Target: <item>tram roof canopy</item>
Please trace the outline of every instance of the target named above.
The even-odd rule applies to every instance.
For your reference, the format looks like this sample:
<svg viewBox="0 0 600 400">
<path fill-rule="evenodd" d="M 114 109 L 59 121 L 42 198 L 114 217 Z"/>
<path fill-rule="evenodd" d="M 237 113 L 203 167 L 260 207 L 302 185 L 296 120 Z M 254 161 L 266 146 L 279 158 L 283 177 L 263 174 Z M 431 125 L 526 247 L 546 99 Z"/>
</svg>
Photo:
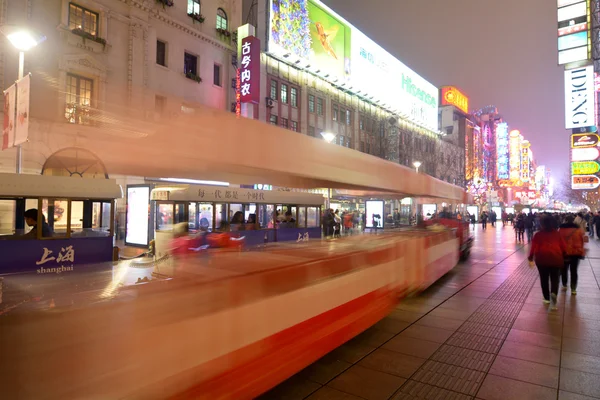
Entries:
<svg viewBox="0 0 600 400">
<path fill-rule="evenodd" d="M 373 156 L 258 121 L 245 118 L 237 118 L 234 114 L 202 106 L 186 108 L 186 112 L 162 118 L 158 123 L 145 120 L 132 121 L 130 117 L 123 117 L 122 125 L 95 127 L 76 126 L 79 143 L 94 152 L 102 160 L 110 174 L 169 177 L 223 181 L 238 184 L 262 183 L 285 187 L 306 188 L 337 188 L 370 192 L 383 192 L 406 196 L 433 197 L 466 202 L 466 193 L 462 188 L 436 179 L 425 174 L 417 174 L 413 169 Z"/>
<path fill-rule="evenodd" d="M 96 199 L 103 200 L 121 198 L 122 194 L 121 187 L 113 179 L 87 179 L 57 176 L 0 173 L 0 197 L 8 198 L 23 197 L 70 198 L 81 199 Z"/>
</svg>

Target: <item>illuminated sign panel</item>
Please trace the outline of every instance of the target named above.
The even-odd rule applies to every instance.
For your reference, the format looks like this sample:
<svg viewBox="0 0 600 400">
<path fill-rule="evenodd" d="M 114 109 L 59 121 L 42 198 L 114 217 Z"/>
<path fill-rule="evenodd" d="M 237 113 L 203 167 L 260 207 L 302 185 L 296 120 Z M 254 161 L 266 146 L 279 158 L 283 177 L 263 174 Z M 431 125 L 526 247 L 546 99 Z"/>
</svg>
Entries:
<svg viewBox="0 0 600 400">
<path fill-rule="evenodd" d="M 267 53 L 291 65 L 305 69 L 336 85 L 356 94 L 364 97 L 398 114 L 432 130 L 438 131 L 438 88 L 425 80 L 318 0 L 297 0 L 293 1 L 269 0 L 268 42 Z"/>
<path fill-rule="evenodd" d="M 598 145 L 600 137 L 596 134 L 590 134 L 575 134 L 571 135 L 571 148 L 593 147 Z"/>
<path fill-rule="evenodd" d="M 600 180 L 597 176 L 593 175 L 577 175 L 571 177 L 571 182 L 572 189 L 581 190 L 589 190 L 598 188 L 600 185 Z"/>
<path fill-rule="evenodd" d="M 564 7 L 558 8 L 558 13 L 557 11 L 558 19 L 559 23 L 563 21 L 567 21 L 583 16 L 587 15 L 587 1 L 583 1 Z"/>
<path fill-rule="evenodd" d="M 528 141 L 522 141 L 521 146 L 521 155 L 520 176 L 522 182 L 528 182 L 530 179 L 530 146 Z"/>
<path fill-rule="evenodd" d="M 565 71 L 565 94 L 566 128 L 569 129 L 595 125 L 595 118 L 594 113 L 595 107 L 593 66 L 592 65 Z"/>
<path fill-rule="evenodd" d="M 600 151 L 595 147 L 588 148 L 577 148 L 571 150 L 571 161 L 593 161 L 597 160 L 600 156 Z"/>
<path fill-rule="evenodd" d="M 559 8 L 571 5 L 577 3 L 581 2 L 583 0 L 557 0 L 557 8 Z"/>
<path fill-rule="evenodd" d="M 587 30 L 580 32 L 558 37 L 558 50 L 561 51 L 579 47 L 587 46 L 588 40 L 588 34 Z"/>
<path fill-rule="evenodd" d="M 521 136 L 519 131 L 515 130 L 511 131 L 509 141 L 510 167 L 510 179 L 516 181 L 520 179 L 521 153 Z"/>
<path fill-rule="evenodd" d="M 469 113 L 469 100 L 467 96 L 460 92 L 457 88 L 450 86 L 446 86 L 441 88 L 441 105 L 452 105 L 457 107 L 457 108 L 465 113 Z"/>
<path fill-rule="evenodd" d="M 579 61 L 587 60 L 589 56 L 589 51 L 588 46 L 584 46 L 586 47 L 582 47 L 561 51 L 559 53 L 559 65 L 567 64 Z"/>
<path fill-rule="evenodd" d="M 600 164 L 595 161 L 580 161 L 578 162 L 572 162 L 571 167 L 572 175 L 585 175 L 594 174 L 600 171 Z"/>
<path fill-rule="evenodd" d="M 510 165 L 509 136 L 508 127 L 507 123 L 499 123 L 496 128 L 497 161 L 497 178 L 501 180 L 505 180 L 510 178 Z"/>
<path fill-rule="evenodd" d="M 586 22 L 583 22 L 571 24 L 570 24 L 564 27 L 559 27 L 558 32 L 558 36 L 561 37 L 561 36 L 573 34 L 578 32 L 587 31 L 588 27 L 587 20 L 587 16 L 581 18 Z"/>
<path fill-rule="evenodd" d="M 260 103 L 260 40 L 253 36 L 249 36 L 241 40 L 241 44 L 240 75 L 240 101 L 243 103 Z"/>
</svg>

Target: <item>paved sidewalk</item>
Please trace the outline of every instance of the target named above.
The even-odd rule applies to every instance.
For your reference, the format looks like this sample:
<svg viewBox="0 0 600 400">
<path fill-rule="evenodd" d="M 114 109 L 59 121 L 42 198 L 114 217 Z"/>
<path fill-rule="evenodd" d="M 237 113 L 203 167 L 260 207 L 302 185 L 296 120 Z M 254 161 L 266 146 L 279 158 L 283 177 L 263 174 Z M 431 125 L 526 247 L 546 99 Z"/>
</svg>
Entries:
<svg viewBox="0 0 600 400">
<path fill-rule="evenodd" d="M 372 328 L 337 349 L 265 395 L 261 399 L 351 400 L 356 399 L 545 399 L 578 400 L 600 398 L 600 242 L 591 240 L 587 258 L 580 263 L 578 295 L 573 297 L 568 291 L 559 293 L 559 311 L 550 311 L 543 303 L 537 270 L 529 268 L 526 261 L 528 248 L 515 243 L 513 228 L 500 226 L 483 232 L 477 226 L 475 246 L 470 262 L 460 265 L 420 296 L 403 301 L 391 314 Z"/>
</svg>

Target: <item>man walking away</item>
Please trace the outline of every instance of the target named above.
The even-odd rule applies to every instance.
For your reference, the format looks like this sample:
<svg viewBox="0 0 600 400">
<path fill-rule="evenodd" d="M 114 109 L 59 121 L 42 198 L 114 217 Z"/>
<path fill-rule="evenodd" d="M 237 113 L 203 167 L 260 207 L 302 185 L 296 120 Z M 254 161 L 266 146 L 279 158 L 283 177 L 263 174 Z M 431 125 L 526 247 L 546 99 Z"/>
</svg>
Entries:
<svg viewBox="0 0 600 400">
<path fill-rule="evenodd" d="M 564 263 L 564 259 L 567 253 L 567 247 L 565 242 L 560 233 L 554 229 L 554 224 L 551 217 L 544 216 L 541 221 L 542 228 L 533 238 L 528 259 L 532 268 L 535 262 L 539 273 L 544 304 L 551 304 L 551 310 L 557 310 L 557 301 L 559 278 Z"/>
<path fill-rule="evenodd" d="M 481 217 L 482 229 L 485 230 L 487 229 L 487 222 L 488 216 L 486 212 L 484 210 L 481 215 Z"/>
<path fill-rule="evenodd" d="M 534 217 L 532 213 L 529 213 L 525 218 L 525 230 L 527 234 L 527 239 L 528 243 L 531 243 L 533 238 L 534 222 Z"/>
<path fill-rule="evenodd" d="M 565 218 L 565 223 L 560 226 L 559 232 L 566 244 L 567 250 L 567 255 L 562 273 L 562 281 L 563 291 L 567 291 L 568 274 L 570 270 L 571 273 L 571 294 L 576 295 L 577 284 L 578 280 L 578 268 L 579 260 L 583 258 L 585 254 L 584 243 L 584 235 L 579 225 L 574 222 L 573 216 L 570 215 Z"/>
</svg>

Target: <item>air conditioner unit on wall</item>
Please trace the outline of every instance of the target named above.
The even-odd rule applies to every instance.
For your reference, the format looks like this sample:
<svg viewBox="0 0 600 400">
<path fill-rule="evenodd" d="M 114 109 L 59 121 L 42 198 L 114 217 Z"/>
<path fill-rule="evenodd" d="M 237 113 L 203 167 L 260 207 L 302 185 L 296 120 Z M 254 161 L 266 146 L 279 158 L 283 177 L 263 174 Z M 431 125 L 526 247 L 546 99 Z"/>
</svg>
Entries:
<svg viewBox="0 0 600 400">
<path fill-rule="evenodd" d="M 266 97 L 266 106 L 269 108 L 273 108 L 274 106 L 274 100 L 272 98 L 268 97 Z"/>
</svg>

